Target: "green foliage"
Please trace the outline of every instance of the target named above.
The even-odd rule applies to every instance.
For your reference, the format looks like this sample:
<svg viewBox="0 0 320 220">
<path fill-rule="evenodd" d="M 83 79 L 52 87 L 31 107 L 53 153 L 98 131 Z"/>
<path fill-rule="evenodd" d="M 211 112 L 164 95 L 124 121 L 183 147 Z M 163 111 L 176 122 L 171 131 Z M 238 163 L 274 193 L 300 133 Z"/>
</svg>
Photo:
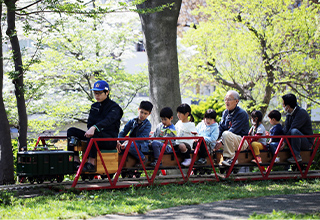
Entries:
<svg viewBox="0 0 320 220">
<path fill-rule="evenodd" d="M 319 179 L 314 180 L 292 181 L 281 181 L 229 182 L 231 183 L 223 182 L 218 183 L 214 182 L 177 184 L 163 185 L 156 185 L 148 187 L 132 187 L 128 189 L 93 191 L 73 191 L 54 193 L 56 194 L 42 192 L 46 194 L 32 198 L 17 198 L 7 197 L 10 205 L 4 205 L 0 204 L 0 218 L 6 219 L 17 218 L 30 219 L 34 218 L 38 219 L 59 218 L 67 219 L 88 218 L 108 214 L 121 214 L 144 213 L 150 210 L 169 208 L 177 206 L 199 204 L 231 199 L 247 198 L 264 196 L 314 192 L 320 190 Z"/>
<path fill-rule="evenodd" d="M 289 213 L 291 212 L 278 211 L 272 210 L 274 211 L 270 214 L 256 214 L 251 215 L 249 219 L 318 219 L 320 218 L 320 214 L 319 212 L 313 213 L 301 214 Z"/>
<path fill-rule="evenodd" d="M 1 190 L 0 193 L 0 206 L 9 206 L 13 204 L 14 198 L 14 193 Z"/>
<path fill-rule="evenodd" d="M 186 86 L 194 86 L 188 82 L 214 84 L 227 90 L 234 89 L 238 91 L 244 101 L 243 106 L 246 110 L 261 109 L 265 114 L 268 106 L 274 105 L 281 109 L 280 102 L 276 102 L 283 93 L 294 92 L 299 98 L 300 102 L 305 100 L 315 108 L 319 102 L 319 80 L 318 76 L 320 64 L 319 33 L 319 5 L 304 2 L 299 8 L 294 8 L 291 0 L 284 0 L 279 4 L 279 0 L 267 0 L 262 2 L 258 0 L 230 0 L 224 1 L 208 0 L 205 6 L 199 8 L 194 14 L 201 14 L 204 19 L 193 27 L 185 34 L 182 42 L 189 54 L 181 57 L 180 62 L 182 74 L 186 79 Z"/>
<path fill-rule="evenodd" d="M 51 13 L 33 18 L 27 16 L 22 23 L 17 22 L 18 27 L 24 27 L 25 35 L 24 39 L 32 39 L 34 47 L 25 49 L 23 54 L 24 66 L 24 87 L 27 109 L 27 113 L 30 117 L 28 123 L 29 130 L 38 134 L 48 130 L 58 130 L 63 129 L 65 125 L 75 122 L 86 122 L 89 108 L 94 99 L 91 89 L 94 82 L 100 79 L 106 80 L 111 87 L 110 97 L 119 104 L 125 111 L 138 93 L 147 93 L 148 85 L 148 77 L 146 72 L 131 74 L 124 71 L 124 61 L 133 56 L 134 45 L 141 37 L 141 32 L 137 29 L 140 24 L 138 15 L 130 13 L 121 14 L 110 14 L 106 11 L 112 12 L 111 6 L 116 7 L 110 3 L 104 5 L 99 1 L 95 1 L 94 16 L 86 16 L 92 12 L 88 12 L 81 1 L 69 2 L 44 1 L 42 7 L 47 7 L 51 10 L 69 12 L 60 14 Z M 4 91 L 5 103 L 10 124 L 16 127 L 18 123 L 16 104 L 12 93 L 13 89 L 5 86 L 8 90 Z M 7 76 L 13 78 L 15 71 L 7 71 Z M 124 7 L 132 7 L 131 2 Z M 28 8 L 29 13 L 33 8 Z M 98 8 L 104 7 L 104 11 Z"/>
<path fill-rule="evenodd" d="M 217 114 L 216 122 L 220 122 L 220 119 L 222 115 L 222 113 L 225 109 L 224 99 L 225 93 L 224 91 L 220 90 L 216 90 L 213 94 L 213 95 L 209 97 L 204 101 L 200 101 L 198 105 L 192 105 L 191 107 L 192 111 L 192 115 L 194 116 L 195 123 L 197 124 L 203 120 L 206 110 L 211 109 L 215 110 Z"/>
</svg>

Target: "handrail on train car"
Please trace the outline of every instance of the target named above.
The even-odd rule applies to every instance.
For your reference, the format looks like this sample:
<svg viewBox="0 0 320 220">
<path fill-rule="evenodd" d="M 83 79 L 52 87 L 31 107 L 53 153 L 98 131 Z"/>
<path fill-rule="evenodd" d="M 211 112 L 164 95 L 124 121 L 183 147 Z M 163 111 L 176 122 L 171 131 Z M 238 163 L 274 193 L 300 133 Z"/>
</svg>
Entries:
<svg viewBox="0 0 320 220">
<path fill-rule="evenodd" d="M 272 169 L 275 163 L 275 160 L 279 152 L 283 142 L 285 141 L 296 162 L 301 178 L 310 178 L 310 175 L 308 176 L 309 169 L 320 145 L 320 134 L 315 134 L 306 136 L 301 135 L 289 136 L 259 136 L 259 138 L 279 138 L 280 140 L 277 149 L 270 162 L 266 168 L 258 163 L 257 164 L 261 174 L 261 177 L 254 177 L 249 179 L 255 180 L 280 179 L 284 177 L 275 177 L 270 175 Z M 186 176 L 183 172 L 177 155 L 175 151 L 173 151 L 173 155 L 176 161 L 182 176 L 183 182 L 189 181 L 189 178 L 192 173 L 193 167 L 202 142 L 204 143 L 206 151 L 210 155 L 206 144 L 203 137 L 194 136 L 192 137 L 177 137 L 155 138 L 103 138 L 91 138 L 87 148 L 83 156 L 82 161 L 73 182 L 72 187 L 76 187 L 77 183 L 82 171 L 85 162 L 89 154 L 91 147 L 96 147 L 98 155 L 101 159 L 102 164 L 107 175 L 110 186 L 106 187 L 100 187 L 100 189 L 107 188 L 109 189 L 114 188 L 120 188 L 129 187 L 132 185 L 117 185 L 119 176 L 127 158 L 129 151 L 129 146 L 125 149 L 117 171 L 113 179 L 111 179 L 101 153 L 97 145 L 97 141 L 128 141 L 127 147 L 133 143 L 136 150 L 139 150 L 135 141 L 148 140 L 164 140 L 163 146 L 169 144 L 173 147 L 172 140 L 183 139 L 197 139 L 199 140 L 194 151 L 194 154 Z M 289 139 L 298 138 L 302 138 L 301 137 L 314 138 L 314 142 L 312 148 L 312 153 L 304 173 L 293 152 Z M 243 145 L 247 140 L 248 144 L 248 148 L 243 151 L 248 151 L 252 153 L 254 159 L 257 159 L 251 144 L 251 140 L 257 136 L 244 136 L 241 141 L 235 154 L 233 162 L 229 168 L 224 178 L 228 178 L 232 172 L 236 161 L 241 151 Z M 163 147 L 159 156 L 158 162 L 154 168 L 152 176 L 150 178 L 139 153 L 139 160 L 142 165 L 143 171 L 146 175 L 147 183 L 143 184 L 139 186 L 153 185 L 158 171 L 160 167 L 160 163 L 165 151 L 165 147 Z M 39 136 L 36 146 L 41 142 L 45 146 L 45 140 L 52 139 L 66 139 L 66 136 Z M 215 169 L 214 163 L 211 157 L 209 157 L 210 164 L 215 174 L 210 180 L 220 181 Z M 240 177 L 238 180 L 242 180 Z M 243 178 L 245 180 L 249 178 Z"/>
<path fill-rule="evenodd" d="M 287 135 L 279 136 L 281 135 L 273 136 L 268 135 L 260 136 L 258 137 L 261 138 L 279 138 L 280 140 L 275 153 L 272 159 L 270 164 L 267 168 L 266 171 L 258 162 L 257 164 L 259 169 L 262 176 L 261 180 L 265 180 L 268 179 L 269 175 L 274 164 L 277 156 L 284 141 L 285 141 L 290 150 L 290 151 L 294 158 L 302 178 L 306 178 L 310 167 L 317 151 L 320 143 L 320 134 L 315 134 L 313 135 Z M 291 145 L 289 139 L 293 139 L 295 138 L 314 138 L 314 142 L 312 146 L 313 151 L 305 171 L 303 174 L 300 164 L 298 162 L 294 153 Z M 252 139 L 257 138 L 257 136 L 244 136 L 241 141 L 237 150 L 235 154 L 234 159 L 226 175 L 226 179 L 230 176 L 235 164 L 236 160 L 237 160 L 240 153 L 243 145 L 246 141 L 248 144 L 248 148 L 251 152 L 255 160 L 257 160 L 257 158 L 252 147 L 251 142 Z"/>
<path fill-rule="evenodd" d="M 163 147 L 158 158 L 158 162 L 155 167 L 151 179 L 149 176 L 140 154 L 138 154 L 140 163 L 141 163 L 142 167 L 147 179 L 148 183 L 147 185 L 151 185 L 153 184 L 160 166 L 160 163 L 165 151 L 165 147 L 169 142 L 173 149 L 172 140 L 183 139 L 197 139 L 199 140 L 194 151 L 194 155 L 192 158 L 190 166 L 189 166 L 187 174 L 185 176 L 184 174 L 177 156 L 176 152 L 174 150 L 173 153 L 175 158 L 181 174 L 184 181 L 188 181 L 190 176 L 192 172 L 193 166 L 201 144 L 203 141 L 208 155 L 210 155 L 203 137 L 193 136 L 195 137 L 176 137 L 154 138 L 128 138 L 130 137 L 124 138 L 91 138 L 85 153 L 82 159 L 82 162 L 77 172 L 73 183 L 71 187 L 75 187 L 81 174 L 84 164 L 88 156 L 92 146 L 96 147 L 98 154 L 101 159 L 102 163 L 107 175 L 111 187 L 116 187 L 117 182 L 120 174 L 123 167 L 129 151 L 130 147 L 126 147 L 125 152 L 124 150 L 123 156 L 113 181 L 111 179 L 108 172 L 107 168 L 104 163 L 103 158 L 97 144 L 97 141 L 128 141 L 127 146 L 129 146 L 133 143 L 137 152 L 138 152 L 138 148 L 135 141 L 148 140 L 164 140 Z M 210 162 L 213 170 L 215 174 L 216 181 L 220 181 L 215 170 L 214 164 L 211 157 L 209 157 Z"/>
</svg>

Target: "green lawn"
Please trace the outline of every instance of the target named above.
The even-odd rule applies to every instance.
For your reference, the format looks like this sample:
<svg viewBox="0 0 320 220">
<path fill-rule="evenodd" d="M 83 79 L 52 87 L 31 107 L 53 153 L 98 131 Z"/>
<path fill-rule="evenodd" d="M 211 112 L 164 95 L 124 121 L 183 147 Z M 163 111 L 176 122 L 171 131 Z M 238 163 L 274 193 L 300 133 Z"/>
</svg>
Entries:
<svg viewBox="0 0 320 220">
<path fill-rule="evenodd" d="M 61 218 L 65 219 L 72 218 L 86 218 L 108 214 L 115 214 L 144 213 L 150 210 L 166 208 L 182 205 L 187 205 L 205 203 L 210 203 L 216 201 L 229 199 L 244 198 L 289 194 L 306 193 L 320 191 L 320 180 L 316 179 L 314 180 L 280 181 L 233 182 L 225 182 L 219 183 L 213 182 L 199 183 L 195 184 L 189 183 L 182 185 L 177 185 L 173 184 L 164 186 L 157 186 L 116 190 L 73 192 L 58 193 L 51 191 L 44 191 L 44 195 L 33 198 L 18 198 L 7 192 L 1 192 L 0 219 L 10 219 L 14 218 L 25 219 Z M 253 215 L 252 218 L 263 218 L 268 217 L 265 215 Z M 286 215 L 286 213 L 280 213 L 280 215 Z"/>
</svg>

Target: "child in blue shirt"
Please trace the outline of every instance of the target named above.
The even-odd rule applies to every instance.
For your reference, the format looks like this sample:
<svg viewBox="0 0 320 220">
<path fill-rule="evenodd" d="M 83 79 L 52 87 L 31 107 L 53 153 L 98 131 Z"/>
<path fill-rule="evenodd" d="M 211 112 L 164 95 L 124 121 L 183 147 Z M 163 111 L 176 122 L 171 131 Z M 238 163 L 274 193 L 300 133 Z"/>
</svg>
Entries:
<svg viewBox="0 0 320 220">
<path fill-rule="evenodd" d="M 173 112 L 171 108 L 169 107 L 164 107 L 160 112 L 161 122 L 157 127 L 155 131 L 152 136 L 153 137 L 175 137 L 177 133 L 175 127 L 172 123 L 173 117 Z M 151 141 L 151 146 L 153 150 L 155 160 L 149 165 L 152 166 L 156 166 L 164 141 L 156 140 Z M 164 152 L 169 153 L 173 152 L 173 151 L 169 141 Z M 174 147 L 176 141 L 172 140 L 171 139 L 171 141 Z M 161 162 L 160 165 L 162 164 Z"/>
<path fill-rule="evenodd" d="M 128 121 L 127 123 L 117 137 L 121 138 L 125 137 L 129 132 L 129 137 L 149 137 L 149 135 L 151 131 L 151 124 L 149 120 L 147 118 L 151 113 L 153 106 L 151 102 L 147 101 L 142 101 L 139 106 L 138 111 L 138 117 L 136 117 Z M 145 140 L 141 141 L 135 141 L 137 145 L 138 150 L 142 160 L 146 163 L 146 158 L 143 152 L 148 152 L 149 150 L 148 143 L 149 145 L 148 140 Z M 138 152 L 136 151 L 134 143 L 132 143 L 129 150 L 129 153 L 139 160 Z M 117 147 L 118 151 L 120 151 L 126 147 L 128 141 L 120 143 L 118 140 Z"/>
<path fill-rule="evenodd" d="M 217 123 L 216 122 L 216 115 L 217 117 L 216 111 L 212 109 L 208 109 L 205 113 L 203 121 L 199 123 L 196 127 L 198 136 L 203 136 L 205 141 L 208 148 L 209 153 L 212 153 L 219 135 L 219 128 Z M 205 164 L 207 163 L 206 157 L 208 156 L 205 147 L 204 143 L 202 142 L 200 146 L 198 154 L 200 158 L 199 159 L 199 160 L 195 162 L 196 165 Z M 194 148 L 196 145 L 198 140 L 194 142 Z"/>
<path fill-rule="evenodd" d="M 270 124 L 274 126 L 270 129 L 269 134 L 271 136 L 280 135 L 284 135 L 283 129 L 281 124 L 280 123 L 281 118 L 281 114 L 280 112 L 276 110 L 272 110 L 268 115 Z M 267 145 L 268 151 L 269 149 L 274 156 L 274 154 L 279 144 L 280 140 L 280 138 L 271 138 L 268 143 Z M 279 162 L 279 161 L 278 157 L 275 162 Z"/>
</svg>

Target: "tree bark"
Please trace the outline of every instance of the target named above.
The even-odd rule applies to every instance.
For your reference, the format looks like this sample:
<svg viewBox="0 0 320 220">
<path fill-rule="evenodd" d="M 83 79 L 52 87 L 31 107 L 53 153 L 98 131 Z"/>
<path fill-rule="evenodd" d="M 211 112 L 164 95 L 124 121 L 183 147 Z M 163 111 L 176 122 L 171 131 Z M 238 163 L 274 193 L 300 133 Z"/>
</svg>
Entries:
<svg viewBox="0 0 320 220">
<path fill-rule="evenodd" d="M 148 0 L 142 4 L 136 6 L 139 9 L 154 8 L 169 3 L 174 3 L 174 4 L 171 10 L 167 8 L 160 12 L 145 14 L 139 14 L 145 39 L 145 46 L 148 57 L 149 85 L 150 89 L 150 100 L 154 106 L 151 116 L 151 120 L 153 128 L 161 121 L 159 113 L 162 108 L 167 107 L 171 107 L 174 113 L 174 119 L 173 123 L 177 122 L 176 109 L 181 103 L 181 99 L 179 79 L 179 74 L 177 50 L 177 22 L 182 0 Z"/>
<path fill-rule="evenodd" d="M 1 185 L 14 182 L 14 174 L 13 157 L 11 141 L 10 130 L 9 124 L 7 116 L 5 109 L 3 98 L 3 77 L 4 73 L 3 68 L 3 57 L 2 42 L 1 40 L 0 49 L 0 120 L 0 157 L 0 185 Z M 2 2 L 0 5 L 0 21 L 2 18 Z M 4 39 L 2 37 L 2 29 L 0 25 L 0 39 Z"/>
<path fill-rule="evenodd" d="M 27 126 L 28 122 L 24 94 L 23 71 L 22 65 L 22 61 L 20 47 L 18 37 L 16 33 L 15 24 L 15 6 L 16 0 L 4 0 L 7 7 L 7 21 L 8 27 L 6 33 L 9 37 L 12 48 L 15 71 L 13 82 L 15 86 L 15 94 L 17 102 L 18 113 L 19 119 L 19 149 L 23 147 L 27 146 Z"/>
</svg>

